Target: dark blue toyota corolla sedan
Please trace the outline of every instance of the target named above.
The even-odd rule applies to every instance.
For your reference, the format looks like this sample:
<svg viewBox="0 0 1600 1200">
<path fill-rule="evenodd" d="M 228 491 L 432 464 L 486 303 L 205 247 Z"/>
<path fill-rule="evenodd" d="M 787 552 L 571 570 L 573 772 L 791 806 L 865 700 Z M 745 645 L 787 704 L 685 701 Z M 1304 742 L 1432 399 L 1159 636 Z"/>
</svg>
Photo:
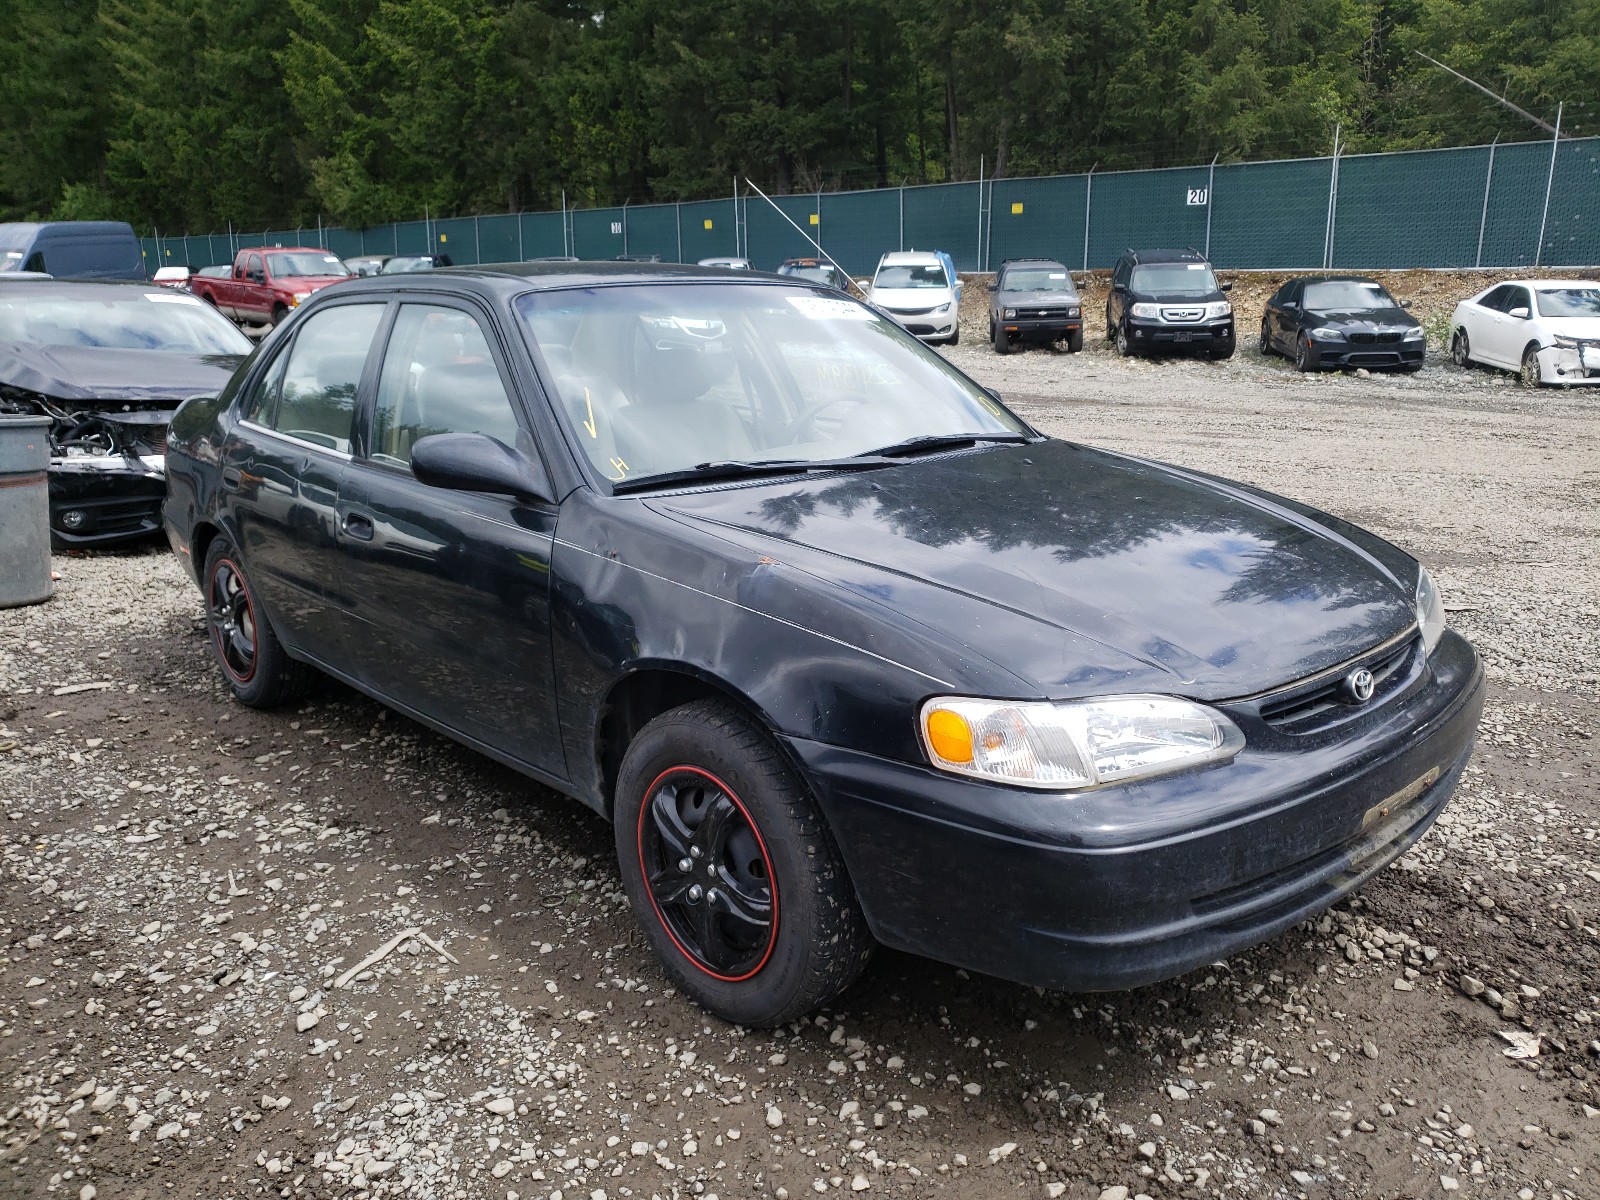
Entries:
<svg viewBox="0 0 1600 1200">
<path fill-rule="evenodd" d="M 321 292 L 267 339 L 219 397 L 189 400 L 171 424 L 165 517 L 171 541 L 203 592 L 217 665 L 242 704 L 286 703 L 326 672 L 611 818 L 620 870 L 638 918 L 675 983 L 729 1021 L 768 1026 L 807 1012 L 848 986 L 877 942 L 1034 985 L 1087 990 L 1131 987 L 1178 974 L 1281 931 L 1360 886 L 1423 834 L 1447 801 L 1469 757 L 1484 691 L 1475 651 L 1448 629 L 1435 585 L 1411 556 L 1348 523 L 1237 483 L 1041 436 L 989 393 L 872 309 L 802 280 L 642 264 L 546 264 L 369 278 Z"/>
</svg>

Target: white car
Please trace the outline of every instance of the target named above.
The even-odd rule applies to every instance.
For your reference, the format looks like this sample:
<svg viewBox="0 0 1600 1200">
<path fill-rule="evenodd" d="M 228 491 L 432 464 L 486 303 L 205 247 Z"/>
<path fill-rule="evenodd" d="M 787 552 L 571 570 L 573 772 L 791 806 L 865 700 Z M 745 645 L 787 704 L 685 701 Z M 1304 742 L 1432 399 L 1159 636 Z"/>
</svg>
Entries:
<svg viewBox="0 0 1600 1200">
<path fill-rule="evenodd" d="M 1456 305 L 1452 318 L 1451 353 L 1456 364 L 1479 363 L 1518 372 L 1525 386 L 1600 384 L 1600 282 L 1584 280 L 1518 280 L 1499 284 Z"/>
<path fill-rule="evenodd" d="M 872 304 L 910 332 L 925 341 L 956 345 L 959 340 L 959 283 L 947 268 L 944 256 L 936 252 L 905 251 L 888 253 L 881 258 L 868 293 Z"/>
</svg>

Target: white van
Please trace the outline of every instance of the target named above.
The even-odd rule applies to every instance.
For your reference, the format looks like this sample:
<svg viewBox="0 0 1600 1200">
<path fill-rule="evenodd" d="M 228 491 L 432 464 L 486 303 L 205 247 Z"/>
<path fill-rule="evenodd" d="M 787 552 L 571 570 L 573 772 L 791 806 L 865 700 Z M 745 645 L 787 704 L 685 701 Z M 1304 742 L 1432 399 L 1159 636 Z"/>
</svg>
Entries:
<svg viewBox="0 0 1600 1200">
<path fill-rule="evenodd" d="M 869 291 L 871 303 L 922 340 L 953 345 L 959 342 L 960 283 L 947 268 L 944 257 L 936 252 L 905 251 L 885 254 L 880 260 Z"/>
</svg>

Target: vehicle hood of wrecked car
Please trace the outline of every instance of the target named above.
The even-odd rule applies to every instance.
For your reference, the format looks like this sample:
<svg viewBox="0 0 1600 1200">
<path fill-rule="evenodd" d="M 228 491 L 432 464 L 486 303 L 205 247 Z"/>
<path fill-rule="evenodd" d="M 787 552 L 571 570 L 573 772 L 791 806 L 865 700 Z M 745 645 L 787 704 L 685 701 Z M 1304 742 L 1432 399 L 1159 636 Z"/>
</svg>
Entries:
<svg viewBox="0 0 1600 1200">
<path fill-rule="evenodd" d="M 1165 466 L 1049 439 L 1041 443 L 957 452 L 876 471 L 739 485 L 653 497 L 650 505 L 878 603 L 886 621 L 914 621 L 945 635 L 1053 696 L 1095 689 L 1105 678 L 1106 647 L 1128 661 L 1124 687 L 1224 700 L 1265 691 L 1348 659 L 1415 624 L 1414 582 L 1402 553 L 1370 538 L 1373 549 L 1285 505 Z M 1099 644 L 1086 657 L 1084 640 Z"/>
<path fill-rule="evenodd" d="M 0 343 L 0 383 L 66 402 L 167 402 L 173 405 L 194 394 L 219 391 L 228 381 L 244 356 L 188 354 L 162 350 Z"/>
</svg>

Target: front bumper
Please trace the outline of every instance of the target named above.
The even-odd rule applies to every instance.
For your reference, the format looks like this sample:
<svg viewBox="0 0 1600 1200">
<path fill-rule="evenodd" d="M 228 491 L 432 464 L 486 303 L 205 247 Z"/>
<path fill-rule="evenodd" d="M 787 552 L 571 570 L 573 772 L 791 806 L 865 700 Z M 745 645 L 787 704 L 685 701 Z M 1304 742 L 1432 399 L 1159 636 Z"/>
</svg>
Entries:
<svg viewBox="0 0 1600 1200">
<path fill-rule="evenodd" d="M 879 309 L 909 332 L 923 340 L 941 340 L 954 336 L 959 326 L 958 306 L 953 304 L 947 313 L 923 312 L 903 312 L 886 308 Z"/>
<path fill-rule="evenodd" d="M 1259 942 L 1336 903 L 1411 846 L 1438 816 L 1468 762 L 1483 701 L 1483 674 L 1476 654 L 1462 638 L 1449 632 L 1395 696 L 1325 733 L 1285 733 L 1249 717 L 1250 705 L 1223 705 L 1246 732 L 1247 747 L 1232 763 L 1074 796 L 1028 792 L 954 777 L 933 770 L 807 741 L 789 743 L 812 780 L 876 938 L 893 947 L 1031 985 L 1079 991 L 1124 989 L 1173 977 Z"/>
<path fill-rule="evenodd" d="M 1231 317 L 1219 320 L 1180 324 L 1136 319 L 1130 317 L 1126 320 L 1129 344 L 1137 351 L 1192 352 L 1231 352 L 1235 344 L 1234 322 Z"/>
<path fill-rule="evenodd" d="M 1426 353 L 1426 340 L 1403 341 L 1390 343 L 1358 343 L 1308 340 L 1311 364 L 1317 367 L 1331 369 L 1364 367 L 1371 369 L 1418 367 L 1424 364 Z"/>
<path fill-rule="evenodd" d="M 106 547 L 134 542 L 157 535 L 161 529 L 161 506 L 166 494 L 164 459 L 153 456 L 68 457 L 52 459 L 47 473 L 51 535 L 59 544 L 74 548 Z"/>
<path fill-rule="evenodd" d="M 1538 351 L 1543 382 L 1567 385 L 1600 385 L 1600 342 L 1586 341 L 1576 347 L 1550 346 Z"/>
<path fill-rule="evenodd" d="M 1017 341 L 1038 342 L 1052 342 L 1060 340 L 1083 328 L 1082 318 L 1044 318 L 1019 316 L 1015 318 L 1002 318 L 997 324 Z"/>
</svg>

